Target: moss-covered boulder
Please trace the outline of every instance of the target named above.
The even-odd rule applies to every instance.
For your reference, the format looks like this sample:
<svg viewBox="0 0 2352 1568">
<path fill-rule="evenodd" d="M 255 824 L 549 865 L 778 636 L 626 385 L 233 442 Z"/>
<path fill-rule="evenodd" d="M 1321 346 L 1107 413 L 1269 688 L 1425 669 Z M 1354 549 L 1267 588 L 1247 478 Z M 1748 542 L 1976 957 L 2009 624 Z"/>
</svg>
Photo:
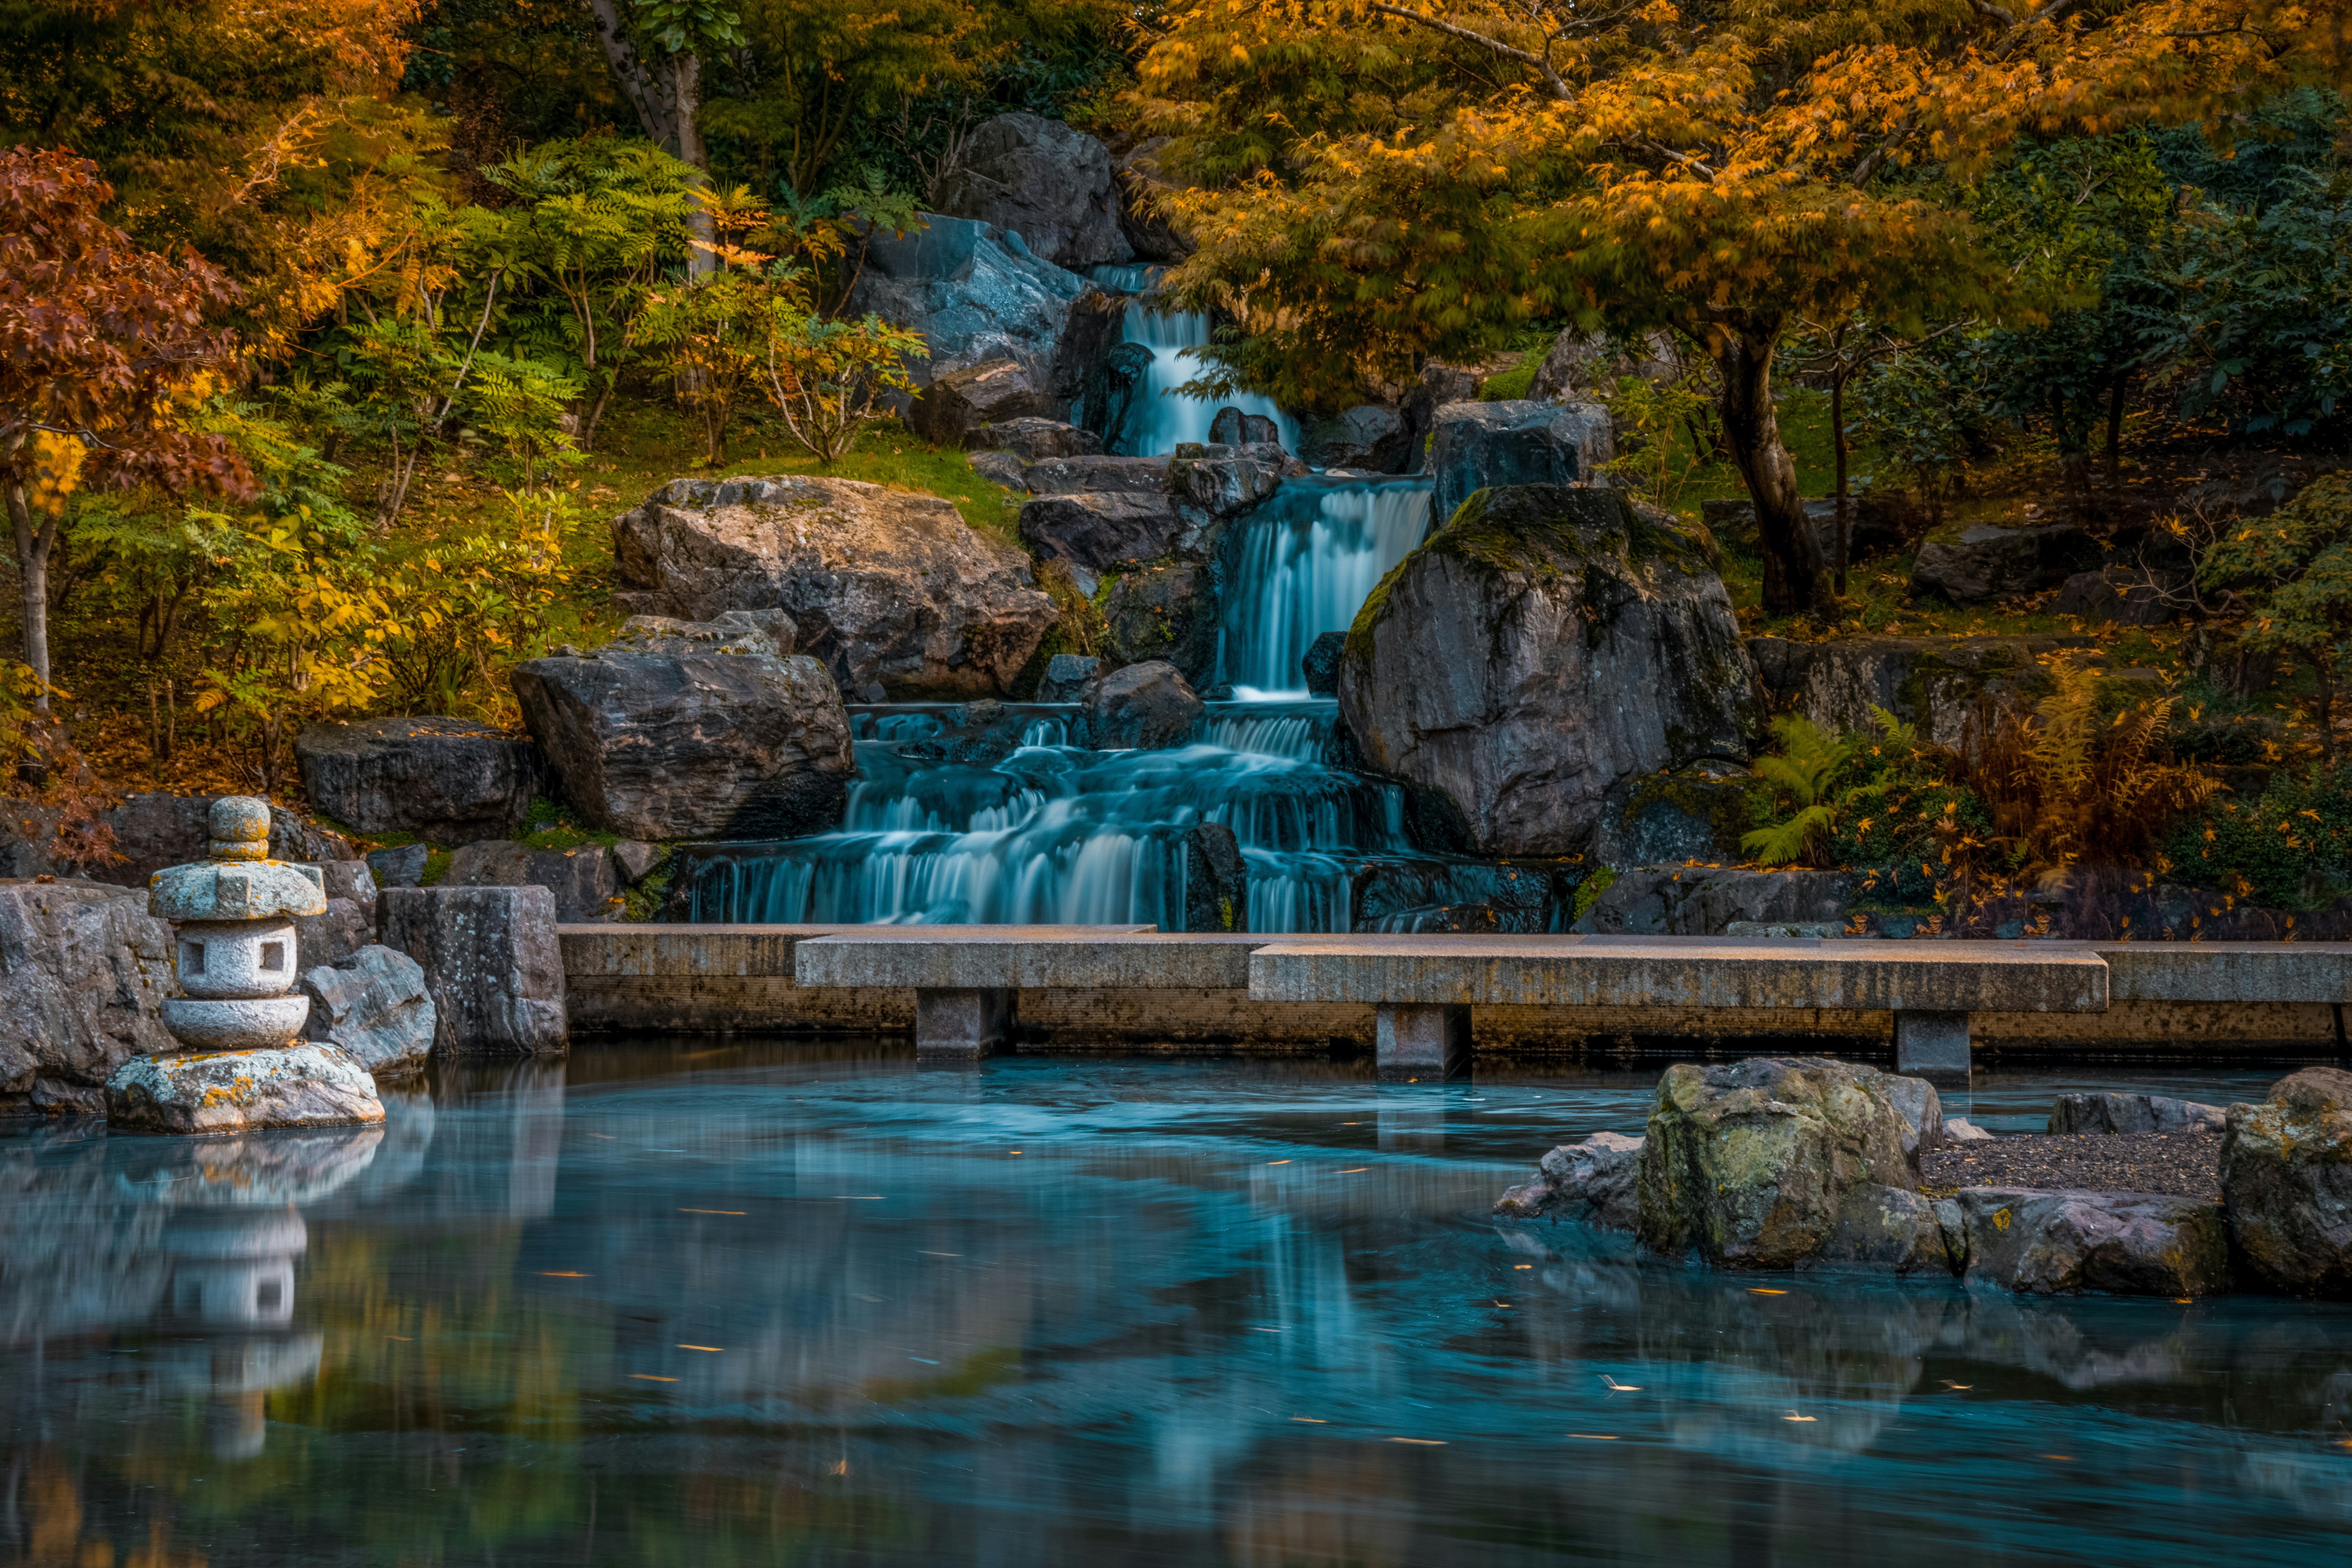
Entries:
<svg viewBox="0 0 2352 1568">
<path fill-rule="evenodd" d="M 1346 639 L 1339 681 L 1339 715 L 1364 766 L 1402 779 L 1452 822 L 1466 847 L 1486 855 L 1559 855 L 1586 849 L 1612 791 L 1631 777 L 1712 757 L 1744 761 L 1759 712 L 1755 677 L 1725 589 L 1694 539 L 1636 512 L 1620 490 L 1530 484 L 1480 490 L 1369 596 Z"/>
<path fill-rule="evenodd" d="M 1789 1268 L 1813 1262 L 1846 1261 L 1906 1268 L 1942 1261 L 1942 1230 L 1917 1192 L 1916 1152 L 1941 1137 L 1941 1106 L 1930 1085 L 1851 1063 L 1818 1058 L 1758 1058 L 1720 1065 L 1676 1064 L 1663 1074 L 1643 1143 L 1637 1188 L 1639 1237 L 1652 1249 L 1675 1255 L 1694 1250 L 1711 1266 L 1741 1268 Z"/>
<path fill-rule="evenodd" d="M 1218 640 L 1217 608 L 1209 567 L 1192 563 L 1163 563 L 1124 573 L 1103 600 L 1106 627 L 1100 652 L 1112 668 L 1154 660 L 1171 663 L 1194 686 L 1206 686 L 1215 671 Z"/>
<path fill-rule="evenodd" d="M 2228 1108 L 2221 1152 L 2221 1184 L 2230 1229 L 2242 1256 L 2272 1287 L 2295 1294 L 2352 1300 L 2352 1073 L 2331 1068 L 2309 1068 L 2281 1080 L 2261 1104 L 2235 1104 Z"/>
</svg>

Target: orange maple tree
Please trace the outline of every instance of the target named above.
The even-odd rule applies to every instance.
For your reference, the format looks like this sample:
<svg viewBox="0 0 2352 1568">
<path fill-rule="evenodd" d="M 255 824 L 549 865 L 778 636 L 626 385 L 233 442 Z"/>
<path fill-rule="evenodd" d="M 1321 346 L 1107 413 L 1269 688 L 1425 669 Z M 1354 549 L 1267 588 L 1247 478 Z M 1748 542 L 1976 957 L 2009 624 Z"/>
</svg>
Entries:
<svg viewBox="0 0 2352 1568">
<path fill-rule="evenodd" d="M 2000 281 L 1954 192 L 2024 136 L 2105 132 L 2135 122 L 2201 119 L 2223 133 L 2231 112 L 2286 86 L 2346 80 L 2352 0 L 2056 0 L 2014 9 L 1985 0 L 1177 0 L 1142 64 L 1137 99 L 1148 127 L 1168 135 L 1160 205 L 1201 247 L 1169 280 L 1181 299 L 1231 313 L 1244 336 L 1225 351 L 1226 373 L 1301 403 L 1333 405 L 1374 382 L 1404 380 L 1419 359 L 1488 347 L 1514 324 L 1566 314 L 1628 331 L 1669 327 L 1695 341 L 1716 363 L 1725 438 L 1759 508 L 1768 611 L 1812 612 L 1832 603 L 1824 558 L 1775 423 L 1774 357 L 1799 323 L 1867 310 L 1885 321 L 1982 300 Z"/>
<path fill-rule="evenodd" d="M 236 290 L 221 271 L 191 254 L 178 260 L 144 249 L 100 216 L 114 194 L 92 163 L 69 153 L 15 147 L 0 153 L 0 472 L 22 584 L 25 660 L 37 677 L 39 706 L 48 706 L 47 568 L 74 488 L 196 489 L 243 498 L 255 493 L 254 479 L 243 457 L 226 438 L 190 431 L 182 419 L 190 395 L 236 357 L 236 336 L 209 320 L 234 301 Z"/>
</svg>

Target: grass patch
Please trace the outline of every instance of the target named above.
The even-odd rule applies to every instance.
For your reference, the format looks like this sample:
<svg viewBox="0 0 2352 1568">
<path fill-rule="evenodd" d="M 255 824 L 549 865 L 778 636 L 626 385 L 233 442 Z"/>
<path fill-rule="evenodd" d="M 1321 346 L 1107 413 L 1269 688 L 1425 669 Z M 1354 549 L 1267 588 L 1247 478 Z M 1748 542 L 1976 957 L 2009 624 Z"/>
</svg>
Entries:
<svg viewBox="0 0 2352 1568">
<path fill-rule="evenodd" d="M 1518 363 L 1508 369 L 1486 377 L 1481 385 L 1479 396 L 1482 401 L 1491 402 L 1527 399 L 1530 395 L 1534 379 L 1541 366 L 1542 353 L 1529 351 L 1521 356 Z"/>
</svg>

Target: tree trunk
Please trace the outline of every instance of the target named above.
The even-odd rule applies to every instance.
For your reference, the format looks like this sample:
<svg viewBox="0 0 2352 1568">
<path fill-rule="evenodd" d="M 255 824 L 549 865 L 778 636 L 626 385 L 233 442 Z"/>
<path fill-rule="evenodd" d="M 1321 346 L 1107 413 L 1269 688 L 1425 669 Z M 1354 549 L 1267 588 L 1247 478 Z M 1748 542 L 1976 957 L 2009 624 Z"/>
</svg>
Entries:
<svg viewBox="0 0 2352 1568">
<path fill-rule="evenodd" d="M 701 99 L 700 58 L 689 51 L 650 61 L 640 53 L 618 9 L 618 0 L 591 0 L 592 17 L 609 63 L 636 112 L 646 136 L 697 171 L 694 184 L 709 189 L 707 154 L 697 122 Z M 688 219 L 689 237 L 709 243 L 713 233 L 709 215 L 697 204 Z M 699 278 L 717 268 L 714 255 L 690 246 L 688 258 L 688 278 Z"/>
<path fill-rule="evenodd" d="M 1720 410 L 1726 442 L 1754 500 L 1764 567 L 1763 608 L 1772 615 L 1803 614 L 1827 608 L 1831 601 L 1828 574 L 1820 541 L 1805 511 L 1793 462 L 1780 439 L 1771 392 L 1771 366 L 1778 334 L 1716 326 L 1710 331 L 1710 351 L 1721 378 Z"/>
<path fill-rule="evenodd" d="M 1841 600 L 1847 595 L 1850 552 L 1848 477 L 1848 450 L 1843 414 L 1843 395 L 1846 376 L 1843 364 L 1832 374 L 1831 403 L 1834 467 L 1834 485 L 1833 493 L 1835 518 L 1834 560 L 1834 592 Z"/>
<path fill-rule="evenodd" d="M 54 515 L 44 525 L 36 526 L 23 484 L 11 482 L 7 490 L 7 505 L 13 530 L 16 563 L 20 572 L 24 662 L 32 669 L 37 684 L 33 705 L 37 711 L 49 711 L 50 659 L 47 629 L 48 600 L 47 563 L 60 521 Z"/>
</svg>

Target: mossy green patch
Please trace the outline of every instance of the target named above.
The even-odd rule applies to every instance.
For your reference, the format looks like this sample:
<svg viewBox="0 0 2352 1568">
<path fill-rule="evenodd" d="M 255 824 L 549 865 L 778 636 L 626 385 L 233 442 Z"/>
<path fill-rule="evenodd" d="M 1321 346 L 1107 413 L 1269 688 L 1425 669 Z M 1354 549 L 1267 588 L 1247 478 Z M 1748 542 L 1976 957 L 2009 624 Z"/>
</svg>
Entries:
<svg viewBox="0 0 2352 1568">
<path fill-rule="evenodd" d="M 1617 879 L 1617 872 L 1613 868 L 1602 867 L 1594 870 L 1578 885 L 1573 901 L 1571 921 L 1581 921 Z"/>
</svg>

